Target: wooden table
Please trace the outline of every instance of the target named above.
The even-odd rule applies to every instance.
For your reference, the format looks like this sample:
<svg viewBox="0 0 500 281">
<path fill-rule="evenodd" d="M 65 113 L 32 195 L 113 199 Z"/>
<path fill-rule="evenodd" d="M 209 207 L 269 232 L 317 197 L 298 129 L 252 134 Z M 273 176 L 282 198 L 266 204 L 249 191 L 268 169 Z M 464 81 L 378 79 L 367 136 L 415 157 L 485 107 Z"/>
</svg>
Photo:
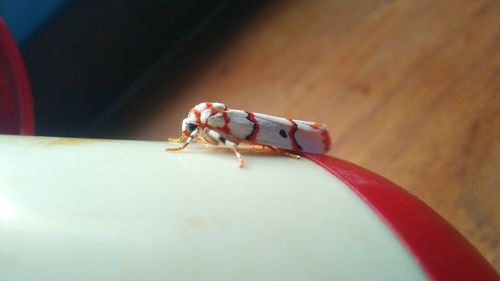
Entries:
<svg viewBox="0 0 500 281">
<path fill-rule="evenodd" d="M 222 101 L 234 108 L 327 123 L 333 138 L 333 149 L 329 154 L 351 161 L 379 173 L 404 187 L 427 203 L 459 230 L 500 271 L 500 2 L 496 0 L 458 1 L 340 1 L 276 1 L 262 6 L 218 41 L 199 48 L 174 71 L 167 71 L 148 89 L 150 97 L 134 101 L 104 128 L 109 135 L 140 139 L 164 140 L 169 136 L 178 136 L 181 121 L 193 105 L 203 101 Z"/>
</svg>

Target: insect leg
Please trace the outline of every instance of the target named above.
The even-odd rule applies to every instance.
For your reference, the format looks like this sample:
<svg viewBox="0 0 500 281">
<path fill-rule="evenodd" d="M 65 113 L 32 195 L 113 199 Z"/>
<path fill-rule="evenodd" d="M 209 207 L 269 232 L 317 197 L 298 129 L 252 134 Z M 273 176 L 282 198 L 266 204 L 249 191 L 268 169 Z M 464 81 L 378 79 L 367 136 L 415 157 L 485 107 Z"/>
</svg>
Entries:
<svg viewBox="0 0 500 281">
<path fill-rule="evenodd" d="M 289 153 L 279 148 L 278 148 L 271 146 L 265 146 L 267 147 L 271 150 L 277 153 L 285 155 L 291 157 L 295 159 L 300 159 L 301 157 L 300 155 L 296 155 L 296 154 Z"/>
<path fill-rule="evenodd" d="M 239 167 L 242 168 L 244 165 L 244 160 L 239 152 L 237 151 L 236 146 L 235 144 L 231 142 L 233 144 L 231 145 L 230 146 L 232 150 L 233 150 L 235 154 L 238 159 L 239 163 Z"/>
<path fill-rule="evenodd" d="M 198 137 L 201 141 L 202 143 L 206 143 L 217 146 L 219 143 L 218 139 L 212 136 L 207 132 L 211 129 L 205 128 L 204 130 L 200 130 L 199 133 Z"/>
<path fill-rule="evenodd" d="M 244 165 L 244 160 L 242 156 L 238 151 L 236 148 L 237 146 L 237 144 L 223 137 L 221 134 L 214 130 L 207 129 L 206 133 L 213 138 L 217 140 L 221 143 L 222 143 L 226 146 L 231 148 L 235 154 L 237 158 L 239 163 L 239 167 L 243 167 Z"/>
<path fill-rule="evenodd" d="M 168 141 L 171 142 L 180 143 L 184 143 L 184 141 L 186 138 L 186 136 L 182 135 L 178 138 L 168 138 Z"/>
<path fill-rule="evenodd" d="M 205 137 L 200 136 L 200 135 L 202 131 L 200 131 L 200 132 L 193 141 L 194 142 L 195 142 L 203 144 L 208 144 L 208 142 L 203 138 Z"/>
<path fill-rule="evenodd" d="M 173 148 L 167 148 L 166 151 L 178 151 L 184 149 L 190 143 L 191 143 L 198 133 L 199 131 L 198 127 L 197 129 L 195 129 L 187 139 L 181 146 Z"/>
</svg>

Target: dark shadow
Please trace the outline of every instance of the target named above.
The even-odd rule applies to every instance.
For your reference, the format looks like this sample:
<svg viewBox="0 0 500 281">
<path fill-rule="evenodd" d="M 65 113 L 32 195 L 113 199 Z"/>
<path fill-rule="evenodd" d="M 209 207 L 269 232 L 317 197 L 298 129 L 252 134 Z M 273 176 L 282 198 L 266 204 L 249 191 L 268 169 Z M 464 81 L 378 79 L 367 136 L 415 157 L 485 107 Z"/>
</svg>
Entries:
<svg viewBox="0 0 500 281">
<path fill-rule="evenodd" d="M 192 59 L 213 44 L 220 44 L 231 33 L 230 29 L 249 15 L 259 6 L 260 1 L 248 3 L 225 0 L 213 1 L 186 1 L 172 0 L 132 1 L 114 0 L 108 1 L 84 0 L 75 0 L 62 9 L 63 10 L 21 48 L 32 86 L 35 108 L 38 135 L 79 136 L 90 136 L 111 135 L 100 129 L 105 124 L 112 124 L 113 117 L 120 112 L 123 107 L 131 104 L 138 105 L 141 101 L 153 99 L 147 88 L 154 84 L 156 77 L 161 77 L 164 83 L 176 83 L 176 72 L 191 64 Z"/>
</svg>

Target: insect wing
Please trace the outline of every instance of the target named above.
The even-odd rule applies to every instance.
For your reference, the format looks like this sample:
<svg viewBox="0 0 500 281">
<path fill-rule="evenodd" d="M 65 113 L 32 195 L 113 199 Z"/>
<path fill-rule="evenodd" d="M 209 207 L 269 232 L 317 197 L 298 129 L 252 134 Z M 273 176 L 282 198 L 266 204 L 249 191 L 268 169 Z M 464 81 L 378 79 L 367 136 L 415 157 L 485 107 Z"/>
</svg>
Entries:
<svg viewBox="0 0 500 281">
<path fill-rule="evenodd" d="M 300 151 L 300 147 L 295 144 L 293 137 L 293 131 L 292 122 L 288 119 L 279 117 L 262 114 L 258 113 L 254 113 L 254 118 L 258 125 L 259 130 L 255 140 L 258 143 L 270 145 L 284 149 Z"/>
<path fill-rule="evenodd" d="M 305 152 L 318 153 L 320 154 L 325 153 L 330 149 L 330 137 L 325 125 L 312 122 L 297 120 L 293 120 L 297 125 L 298 129 L 295 133 L 295 138 L 297 142 Z"/>
<path fill-rule="evenodd" d="M 255 118 L 260 125 L 260 131 L 257 137 L 257 142 L 272 145 L 280 148 L 313 153 L 325 153 L 329 148 L 329 136 L 325 126 L 317 123 L 299 120 L 295 120 L 255 113 Z"/>
<path fill-rule="evenodd" d="M 227 125 L 230 134 L 242 140 L 254 140 L 258 132 L 258 124 L 252 120 L 251 115 L 253 113 L 240 110 L 236 110 L 230 109 L 225 112 L 226 120 L 229 121 Z"/>
<path fill-rule="evenodd" d="M 329 148 L 329 137 L 325 126 L 317 123 L 305 121 L 296 120 L 239 110 L 228 109 L 221 114 L 211 116 L 208 120 L 208 124 L 222 133 L 236 138 L 244 142 L 257 143 L 265 145 L 269 145 L 284 149 L 314 153 L 325 153 Z"/>
</svg>

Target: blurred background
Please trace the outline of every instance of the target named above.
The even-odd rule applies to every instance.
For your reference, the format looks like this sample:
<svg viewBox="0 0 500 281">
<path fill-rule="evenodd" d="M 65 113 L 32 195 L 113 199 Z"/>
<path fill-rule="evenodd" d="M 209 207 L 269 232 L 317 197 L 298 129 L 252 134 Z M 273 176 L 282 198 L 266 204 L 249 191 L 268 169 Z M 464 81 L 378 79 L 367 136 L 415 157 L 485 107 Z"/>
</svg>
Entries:
<svg viewBox="0 0 500 281">
<path fill-rule="evenodd" d="M 33 100 L 37 135 L 135 139 L 164 141 L 180 134 L 181 121 L 193 105 L 205 101 L 225 102 L 229 107 L 280 116 L 326 123 L 334 142 L 329 154 L 358 164 L 391 179 L 427 203 L 463 234 L 500 271 L 500 38 L 500 2 L 496 0 L 461 1 L 345 1 L 341 0 L 303 1 L 200 1 L 50 0 L 42 1 L 0 0 L 0 13 L 19 47 L 29 79 Z"/>
</svg>

